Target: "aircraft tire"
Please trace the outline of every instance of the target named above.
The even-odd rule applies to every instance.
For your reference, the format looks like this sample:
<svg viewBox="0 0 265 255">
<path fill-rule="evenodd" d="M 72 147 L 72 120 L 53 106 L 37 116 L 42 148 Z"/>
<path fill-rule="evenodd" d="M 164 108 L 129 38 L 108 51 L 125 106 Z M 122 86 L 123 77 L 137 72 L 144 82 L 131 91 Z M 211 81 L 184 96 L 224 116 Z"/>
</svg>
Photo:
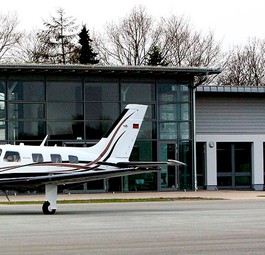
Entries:
<svg viewBox="0 0 265 255">
<path fill-rule="evenodd" d="M 57 209 L 51 209 L 49 208 L 50 204 L 49 201 L 47 201 L 43 203 L 42 210 L 45 215 L 51 215 L 55 214 L 56 210 Z"/>
</svg>

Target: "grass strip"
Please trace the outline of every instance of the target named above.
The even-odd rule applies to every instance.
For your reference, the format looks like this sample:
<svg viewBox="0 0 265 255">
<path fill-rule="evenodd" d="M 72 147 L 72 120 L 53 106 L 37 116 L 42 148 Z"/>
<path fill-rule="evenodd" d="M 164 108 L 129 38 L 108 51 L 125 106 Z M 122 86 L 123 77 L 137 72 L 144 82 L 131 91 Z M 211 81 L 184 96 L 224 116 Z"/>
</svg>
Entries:
<svg viewBox="0 0 265 255">
<path fill-rule="evenodd" d="M 96 203 L 121 203 L 140 202 L 161 202 L 180 201 L 184 201 L 205 200 L 226 200 L 228 199 L 218 198 L 214 198 L 194 197 L 177 197 L 175 198 L 141 198 L 121 199 L 98 199 L 78 200 L 58 200 L 57 203 L 60 204 L 75 204 Z M 5 201 L 7 202 L 0 202 L 0 205 L 20 205 L 37 204 L 41 204 L 44 202 L 42 201 L 9 201 L 11 202 Z"/>
</svg>

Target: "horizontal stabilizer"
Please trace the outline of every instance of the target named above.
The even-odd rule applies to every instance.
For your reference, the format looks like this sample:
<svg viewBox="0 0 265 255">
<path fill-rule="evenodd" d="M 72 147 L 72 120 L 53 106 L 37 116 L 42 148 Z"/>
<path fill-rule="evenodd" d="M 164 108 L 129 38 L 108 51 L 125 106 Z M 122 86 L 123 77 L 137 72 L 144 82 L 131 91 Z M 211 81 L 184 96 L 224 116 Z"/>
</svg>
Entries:
<svg viewBox="0 0 265 255">
<path fill-rule="evenodd" d="M 155 162 L 151 162 L 153 161 L 147 162 L 118 162 L 117 165 L 119 167 L 153 167 L 167 165 L 186 165 L 185 163 L 175 160 L 167 160 L 169 161 Z"/>
</svg>

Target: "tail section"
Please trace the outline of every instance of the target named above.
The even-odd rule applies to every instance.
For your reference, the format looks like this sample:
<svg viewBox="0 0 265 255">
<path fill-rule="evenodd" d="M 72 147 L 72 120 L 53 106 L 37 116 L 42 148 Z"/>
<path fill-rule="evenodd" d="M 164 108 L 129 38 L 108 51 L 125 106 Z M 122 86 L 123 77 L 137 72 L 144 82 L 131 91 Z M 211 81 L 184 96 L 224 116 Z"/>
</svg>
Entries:
<svg viewBox="0 0 265 255">
<path fill-rule="evenodd" d="M 121 161 L 128 161 L 136 139 L 138 134 L 145 114 L 147 109 L 146 105 L 130 104 L 125 107 L 125 109 L 114 123 L 110 129 L 100 141 L 96 145 L 91 148 L 94 153 L 100 156 L 94 161 L 104 161 L 111 162 L 115 163 Z"/>
</svg>

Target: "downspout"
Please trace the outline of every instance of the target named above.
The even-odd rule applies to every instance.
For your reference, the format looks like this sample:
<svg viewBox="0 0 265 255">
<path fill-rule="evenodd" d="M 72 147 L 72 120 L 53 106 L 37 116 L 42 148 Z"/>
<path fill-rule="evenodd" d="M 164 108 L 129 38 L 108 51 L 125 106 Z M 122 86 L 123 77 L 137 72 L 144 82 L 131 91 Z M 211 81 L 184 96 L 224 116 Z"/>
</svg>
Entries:
<svg viewBox="0 0 265 255">
<path fill-rule="evenodd" d="M 191 85 L 192 91 L 192 120 L 193 126 L 192 128 L 193 144 L 192 148 L 193 152 L 192 169 L 193 167 L 193 190 L 196 191 L 198 190 L 197 175 L 197 167 L 196 162 L 197 164 L 196 151 L 196 106 L 195 108 L 196 100 L 196 88 L 208 80 L 208 73 L 206 73 L 206 75 L 196 83 L 192 86 Z"/>
</svg>

